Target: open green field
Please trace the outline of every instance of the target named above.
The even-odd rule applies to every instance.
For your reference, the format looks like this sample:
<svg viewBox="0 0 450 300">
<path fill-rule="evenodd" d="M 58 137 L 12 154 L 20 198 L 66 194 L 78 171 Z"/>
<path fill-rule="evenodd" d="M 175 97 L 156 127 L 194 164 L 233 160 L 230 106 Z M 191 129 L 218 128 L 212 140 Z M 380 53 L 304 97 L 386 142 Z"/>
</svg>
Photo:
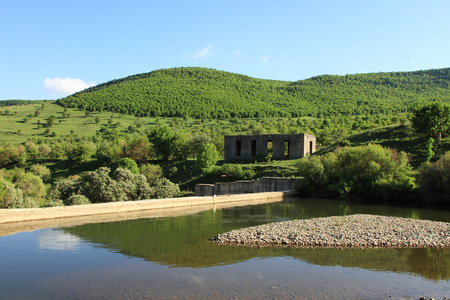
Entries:
<svg viewBox="0 0 450 300">
<path fill-rule="evenodd" d="M 87 117 L 85 111 L 75 108 L 65 108 L 53 102 L 35 101 L 35 103 L 26 105 L 10 106 L 0 108 L 0 142 L 22 143 L 31 138 L 35 139 L 49 137 L 54 131 L 57 137 L 77 136 L 88 137 L 95 135 L 102 127 L 113 128 L 123 134 L 129 133 L 129 127 L 148 129 L 158 125 L 167 125 L 175 128 L 178 130 L 187 130 L 192 133 L 202 131 L 207 127 L 210 131 L 220 127 L 222 131 L 231 128 L 231 122 L 228 120 L 202 120 L 187 118 L 170 118 L 138 117 L 131 115 L 107 112 L 89 112 Z M 51 116 L 55 116 L 55 120 L 54 125 L 49 128 L 51 132 L 47 133 L 47 119 Z M 36 110 L 40 112 L 38 116 L 35 116 Z M 96 118 L 100 119 L 96 123 Z"/>
</svg>

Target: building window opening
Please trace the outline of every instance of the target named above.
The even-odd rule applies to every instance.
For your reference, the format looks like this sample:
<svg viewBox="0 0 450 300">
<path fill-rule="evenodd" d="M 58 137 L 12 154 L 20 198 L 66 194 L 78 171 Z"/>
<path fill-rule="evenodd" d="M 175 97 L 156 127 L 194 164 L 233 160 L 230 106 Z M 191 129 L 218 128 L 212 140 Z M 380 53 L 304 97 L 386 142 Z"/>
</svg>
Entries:
<svg viewBox="0 0 450 300">
<path fill-rule="evenodd" d="M 239 157 L 241 156 L 241 141 L 236 141 L 236 156 Z"/>
<path fill-rule="evenodd" d="M 273 141 L 271 140 L 270 139 L 267 143 L 267 151 L 268 153 L 266 154 L 271 155 L 273 154 Z"/>
<path fill-rule="evenodd" d="M 284 142 L 284 156 L 285 158 L 289 158 L 289 142 L 290 141 L 286 140 Z"/>
<path fill-rule="evenodd" d="M 253 158 L 256 157 L 256 140 L 252 140 L 251 143 L 251 154 Z"/>
<path fill-rule="evenodd" d="M 309 153 L 312 154 L 313 152 L 313 141 L 310 141 L 310 146 Z"/>
</svg>

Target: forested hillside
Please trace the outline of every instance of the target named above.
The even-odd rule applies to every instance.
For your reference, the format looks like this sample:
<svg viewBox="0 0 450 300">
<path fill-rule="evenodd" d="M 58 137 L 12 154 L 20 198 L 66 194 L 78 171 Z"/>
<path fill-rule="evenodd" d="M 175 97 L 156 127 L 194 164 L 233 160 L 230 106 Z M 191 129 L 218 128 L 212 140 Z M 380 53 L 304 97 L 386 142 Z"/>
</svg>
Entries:
<svg viewBox="0 0 450 300">
<path fill-rule="evenodd" d="M 352 115 L 403 112 L 413 103 L 419 101 L 439 101 L 450 102 L 450 68 L 411 72 L 377 73 L 337 76 L 325 75 L 294 82 L 257 79 L 242 75 L 205 68 L 174 68 L 154 71 L 149 73 L 139 74 L 98 85 L 58 100 L 58 104 L 70 108 L 78 108 L 90 111 L 107 111 L 130 114 L 138 116 L 153 116 L 174 117 L 187 116 L 199 118 L 262 117 L 266 116 L 293 117 L 309 116 L 320 117 L 338 115 Z"/>
</svg>

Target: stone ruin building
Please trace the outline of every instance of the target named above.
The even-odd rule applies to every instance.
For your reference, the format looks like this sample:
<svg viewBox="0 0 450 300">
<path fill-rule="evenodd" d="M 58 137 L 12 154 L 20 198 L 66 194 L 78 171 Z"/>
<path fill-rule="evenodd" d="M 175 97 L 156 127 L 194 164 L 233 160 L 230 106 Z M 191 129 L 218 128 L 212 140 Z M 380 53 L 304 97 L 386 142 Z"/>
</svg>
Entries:
<svg viewBox="0 0 450 300">
<path fill-rule="evenodd" d="M 265 156 L 271 153 L 273 159 L 296 159 L 301 158 L 308 154 L 313 154 L 316 150 L 316 137 L 309 134 L 266 134 L 262 135 L 244 135 L 224 136 L 224 156 L 225 160 L 230 160 L 243 158 L 250 159 L 256 158 L 258 154 Z"/>
</svg>

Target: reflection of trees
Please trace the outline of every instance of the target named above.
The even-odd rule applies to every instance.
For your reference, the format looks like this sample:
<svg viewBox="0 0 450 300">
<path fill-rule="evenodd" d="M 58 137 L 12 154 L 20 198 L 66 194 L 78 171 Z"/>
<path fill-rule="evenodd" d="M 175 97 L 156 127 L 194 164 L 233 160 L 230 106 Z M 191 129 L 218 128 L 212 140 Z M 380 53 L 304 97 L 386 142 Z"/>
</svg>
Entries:
<svg viewBox="0 0 450 300">
<path fill-rule="evenodd" d="M 450 280 L 450 249 L 439 250 L 427 248 L 425 249 L 418 249 L 410 252 L 407 258 L 407 263 L 411 268 L 411 272 L 419 274 L 426 278 L 434 280 Z"/>
<path fill-rule="evenodd" d="M 90 242 L 96 243 L 123 254 L 142 258 L 146 260 L 177 267 L 201 268 L 233 263 L 258 257 L 268 257 L 289 256 L 319 265 L 328 266 L 338 266 L 376 270 L 416 274 L 432 280 L 450 280 L 450 249 L 441 250 L 431 249 L 367 249 L 363 250 L 271 248 L 261 248 L 220 246 L 208 240 L 208 238 L 233 229 L 290 219 L 361 213 L 378 213 L 389 215 L 389 209 L 392 215 L 411 217 L 421 214 L 426 215 L 437 212 L 401 208 L 352 204 L 345 202 L 329 200 L 301 199 L 268 204 L 202 212 L 197 214 L 169 218 L 145 219 L 108 223 L 87 224 L 63 229 L 63 230 Z"/>
</svg>

